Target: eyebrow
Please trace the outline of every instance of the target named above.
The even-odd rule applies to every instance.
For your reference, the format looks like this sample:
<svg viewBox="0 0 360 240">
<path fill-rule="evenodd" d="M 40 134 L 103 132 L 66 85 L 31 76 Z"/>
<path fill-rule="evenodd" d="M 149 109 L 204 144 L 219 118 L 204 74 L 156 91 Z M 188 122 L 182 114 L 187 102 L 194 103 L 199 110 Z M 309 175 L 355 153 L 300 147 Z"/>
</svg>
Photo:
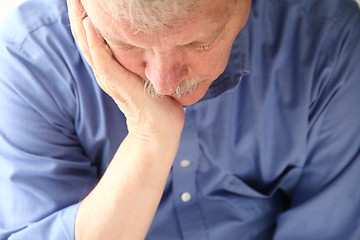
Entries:
<svg viewBox="0 0 360 240">
<path fill-rule="evenodd" d="M 214 36 L 215 37 L 213 37 L 209 40 L 203 41 L 205 40 L 195 41 L 191 43 L 198 44 L 206 44 L 211 43 L 217 40 L 220 35 L 224 30 L 227 23 L 227 22 L 221 26 L 216 32 Z"/>
<path fill-rule="evenodd" d="M 200 45 L 207 44 L 214 42 L 224 30 L 226 25 L 227 25 L 228 21 L 227 21 L 216 31 L 215 36 L 216 37 L 211 37 L 210 40 L 202 40 L 194 41 L 188 44 Z M 106 42 L 110 41 L 112 43 L 119 46 L 132 46 L 137 47 L 131 44 L 130 44 L 118 39 L 116 39 L 108 35 L 104 34 L 93 24 L 95 29 L 101 34 Z"/>
</svg>

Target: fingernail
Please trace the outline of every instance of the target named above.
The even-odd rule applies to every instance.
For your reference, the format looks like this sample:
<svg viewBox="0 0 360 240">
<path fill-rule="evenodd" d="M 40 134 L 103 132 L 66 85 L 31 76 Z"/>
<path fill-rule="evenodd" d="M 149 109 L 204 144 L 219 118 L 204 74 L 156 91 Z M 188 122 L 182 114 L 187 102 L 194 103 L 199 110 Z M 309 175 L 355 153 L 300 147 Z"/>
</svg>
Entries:
<svg viewBox="0 0 360 240">
<path fill-rule="evenodd" d="M 88 17 L 88 16 L 87 12 L 84 12 L 81 18 L 82 21 L 84 21 L 84 19 Z"/>
</svg>

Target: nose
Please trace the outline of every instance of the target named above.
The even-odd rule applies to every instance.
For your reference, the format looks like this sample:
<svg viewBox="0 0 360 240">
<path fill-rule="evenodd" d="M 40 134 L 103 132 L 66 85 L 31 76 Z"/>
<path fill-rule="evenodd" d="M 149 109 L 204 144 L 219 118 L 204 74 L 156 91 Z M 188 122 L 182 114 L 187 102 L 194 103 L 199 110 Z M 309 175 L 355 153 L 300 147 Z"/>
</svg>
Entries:
<svg viewBox="0 0 360 240">
<path fill-rule="evenodd" d="M 153 51 L 149 53 L 146 59 L 145 75 L 148 79 L 153 85 L 157 92 L 164 95 L 170 95 L 175 92 L 176 89 L 183 80 L 187 77 L 188 73 L 188 66 L 184 60 L 185 59 L 182 53 L 173 51 L 171 52 L 161 53 Z"/>
</svg>

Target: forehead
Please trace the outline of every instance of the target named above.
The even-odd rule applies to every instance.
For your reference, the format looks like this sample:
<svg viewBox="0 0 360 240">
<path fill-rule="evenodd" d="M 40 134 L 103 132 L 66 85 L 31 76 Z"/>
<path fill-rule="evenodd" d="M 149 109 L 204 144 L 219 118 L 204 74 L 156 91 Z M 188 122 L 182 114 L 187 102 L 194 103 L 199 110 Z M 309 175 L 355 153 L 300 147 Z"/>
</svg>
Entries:
<svg viewBox="0 0 360 240">
<path fill-rule="evenodd" d="M 109 10 L 110 5 L 105 4 L 109 1 L 99 0 L 86 0 L 84 6 L 95 26 L 104 37 L 115 41 L 124 42 L 136 45 L 140 45 L 146 42 L 150 45 L 154 42 L 174 41 L 183 42 L 189 41 L 192 39 L 199 39 L 209 37 L 217 33 L 229 20 L 233 14 L 234 10 L 234 0 L 200 0 L 198 4 L 194 7 L 192 12 L 176 16 L 176 21 L 173 21 L 171 25 L 164 26 L 151 31 L 144 32 L 132 27 L 132 25 L 127 21 L 120 17 L 118 18 L 112 17 Z"/>
</svg>

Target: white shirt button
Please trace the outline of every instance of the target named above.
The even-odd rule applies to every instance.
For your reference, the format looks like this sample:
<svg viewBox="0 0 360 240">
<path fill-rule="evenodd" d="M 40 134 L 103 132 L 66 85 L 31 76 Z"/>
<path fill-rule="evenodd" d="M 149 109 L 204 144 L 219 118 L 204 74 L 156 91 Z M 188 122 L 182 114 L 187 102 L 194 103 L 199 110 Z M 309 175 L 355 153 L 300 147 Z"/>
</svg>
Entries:
<svg viewBox="0 0 360 240">
<path fill-rule="evenodd" d="M 189 202 L 191 199 L 191 194 L 188 192 L 183 192 L 181 195 L 181 200 L 184 202 Z"/>
<path fill-rule="evenodd" d="M 187 108 L 188 107 L 183 107 L 184 112 L 186 112 Z"/>
<path fill-rule="evenodd" d="M 184 159 L 186 160 L 182 160 L 180 163 L 180 166 L 183 167 L 188 167 L 190 164 L 191 163 L 190 160 Z"/>
</svg>

